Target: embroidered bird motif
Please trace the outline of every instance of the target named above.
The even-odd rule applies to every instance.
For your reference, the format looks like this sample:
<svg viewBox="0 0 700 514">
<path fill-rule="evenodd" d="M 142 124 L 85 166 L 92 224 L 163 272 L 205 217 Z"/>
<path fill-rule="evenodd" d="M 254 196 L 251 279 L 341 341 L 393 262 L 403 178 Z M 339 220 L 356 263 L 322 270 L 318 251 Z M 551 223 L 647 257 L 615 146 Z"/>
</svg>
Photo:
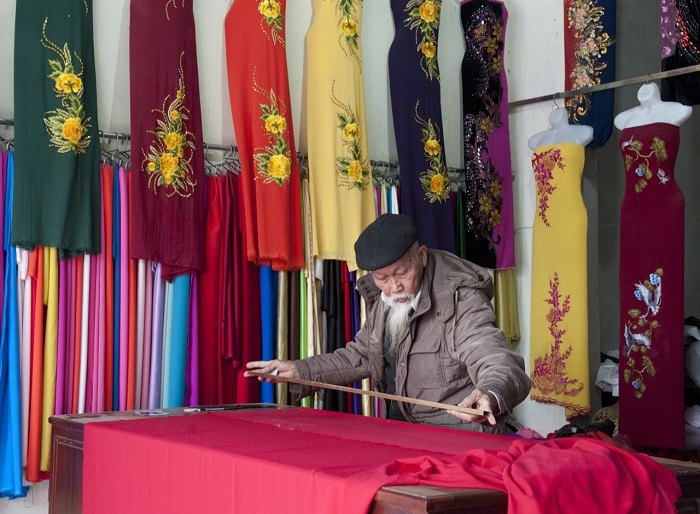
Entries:
<svg viewBox="0 0 700 514">
<path fill-rule="evenodd" d="M 659 169 L 657 172 L 657 176 L 661 184 L 664 185 L 670 180 L 670 178 L 663 169 Z"/>
<path fill-rule="evenodd" d="M 635 285 L 635 297 L 639 300 L 643 301 L 647 307 L 647 312 L 640 316 L 640 319 L 645 318 L 650 314 L 656 316 L 659 312 L 661 300 L 661 282 L 660 278 L 657 278 L 658 283 L 653 285 L 657 286 L 651 290 L 640 282 Z"/>
<path fill-rule="evenodd" d="M 624 150 L 627 146 L 631 145 L 634 140 L 634 136 L 633 136 L 627 141 L 625 141 L 621 143 L 621 150 Z"/>
<path fill-rule="evenodd" d="M 630 355 L 633 344 L 645 346 L 650 349 L 651 345 L 651 340 L 643 334 L 635 333 L 632 332 L 629 327 L 629 324 L 625 324 L 624 334 L 625 342 L 625 350 L 626 356 Z"/>
</svg>

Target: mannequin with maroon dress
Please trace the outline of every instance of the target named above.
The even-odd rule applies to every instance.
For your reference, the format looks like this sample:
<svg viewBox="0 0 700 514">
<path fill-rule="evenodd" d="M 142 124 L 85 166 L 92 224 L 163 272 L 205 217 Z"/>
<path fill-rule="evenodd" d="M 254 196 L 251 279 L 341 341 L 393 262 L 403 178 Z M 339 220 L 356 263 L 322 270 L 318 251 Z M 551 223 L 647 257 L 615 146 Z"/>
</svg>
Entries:
<svg viewBox="0 0 700 514">
<path fill-rule="evenodd" d="M 674 448 L 682 448 L 684 443 L 684 197 L 674 178 L 674 167 L 680 140 L 680 125 L 690 117 L 692 108 L 676 102 L 662 102 L 656 83 L 642 85 L 638 93 L 639 105 L 616 115 L 615 126 L 621 130 L 620 145 L 626 177 L 626 187 L 621 209 L 620 240 L 620 362 L 619 433 L 629 437 L 634 445 Z M 660 412 L 664 423 L 658 423 Z"/>
</svg>

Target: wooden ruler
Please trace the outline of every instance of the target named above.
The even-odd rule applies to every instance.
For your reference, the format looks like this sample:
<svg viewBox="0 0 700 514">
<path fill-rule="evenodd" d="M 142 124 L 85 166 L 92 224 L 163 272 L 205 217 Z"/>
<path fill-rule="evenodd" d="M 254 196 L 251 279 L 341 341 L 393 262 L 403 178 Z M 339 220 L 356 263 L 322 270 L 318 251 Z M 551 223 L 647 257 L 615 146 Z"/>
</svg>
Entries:
<svg viewBox="0 0 700 514">
<path fill-rule="evenodd" d="M 380 398 L 388 400 L 427 406 L 444 410 L 449 410 L 474 415 L 487 417 L 490 413 L 488 411 L 429 401 L 417 399 L 374 391 L 359 389 L 297 378 L 292 378 L 269 374 L 247 369 L 247 375 L 261 378 L 274 382 L 283 382 L 299 384 L 317 388 L 328 389 Z"/>
</svg>

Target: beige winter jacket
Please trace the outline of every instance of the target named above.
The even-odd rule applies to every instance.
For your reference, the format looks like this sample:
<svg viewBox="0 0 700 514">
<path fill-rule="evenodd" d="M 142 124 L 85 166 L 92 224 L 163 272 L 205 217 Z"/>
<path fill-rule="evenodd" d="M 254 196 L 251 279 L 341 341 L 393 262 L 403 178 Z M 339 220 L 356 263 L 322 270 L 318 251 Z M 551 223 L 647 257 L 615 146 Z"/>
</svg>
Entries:
<svg viewBox="0 0 700 514">
<path fill-rule="evenodd" d="M 524 370 L 523 359 L 508 349 L 503 333 L 495 325 L 495 316 L 490 302 L 493 295 L 492 281 L 487 271 L 450 253 L 430 249 L 422 284 L 419 304 L 410 318 L 409 333 L 399 347 L 396 368 L 396 395 L 456 405 L 476 387 L 500 394 L 508 411 L 523 400 L 530 391 L 530 381 Z M 354 340 L 339 350 L 295 362 L 303 379 L 341 385 L 368 377 L 376 390 L 383 391 L 385 386 L 383 345 L 384 323 L 384 305 L 371 277 L 367 275 L 358 280 L 357 287 L 367 304 L 367 319 Z M 469 423 L 448 414 L 443 410 L 403 402 L 400 406 L 406 419 L 415 422 L 481 431 L 503 431 L 503 424 L 494 427 Z M 311 390 L 303 389 L 302 395 L 310 394 Z"/>
</svg>

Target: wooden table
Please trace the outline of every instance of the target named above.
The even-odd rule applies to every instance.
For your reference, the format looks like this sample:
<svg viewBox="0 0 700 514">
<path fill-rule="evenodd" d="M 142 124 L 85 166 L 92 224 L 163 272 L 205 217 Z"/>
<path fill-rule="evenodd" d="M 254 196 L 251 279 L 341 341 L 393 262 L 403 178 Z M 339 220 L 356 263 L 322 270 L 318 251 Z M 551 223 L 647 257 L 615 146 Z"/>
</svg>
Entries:
<svg viewBox="0 0 700 514">
<path fill-rule="evenodd" d="M 53 416 L 50 420 L 53 428 L 49 514 L 82 514 L 82 486 L 83 440 L 84 428 L 87 423 L 149 418 L 140 411 L 126 411 L 95 414 Z M 375 514 L 424 513 L 459 514 L 505 514 L 507 510 L 507 495 L 497 490 L 470 490 L 424 486 L 386 486 L 377 491 L 370 513 Z M 676 504 L 678 513 L 700 513 L 700 465 L 688 462 L 657 458 L 656 460 L 674 471 L 682 490 L 682 495 Z M 212 408 L 251 409 L 287 408 L 268 404 L 248 404 L 244 405 L 218 406 Z M 175 415 L 187 413 L 187 408 L 161 409 Z"/>
</svg>

